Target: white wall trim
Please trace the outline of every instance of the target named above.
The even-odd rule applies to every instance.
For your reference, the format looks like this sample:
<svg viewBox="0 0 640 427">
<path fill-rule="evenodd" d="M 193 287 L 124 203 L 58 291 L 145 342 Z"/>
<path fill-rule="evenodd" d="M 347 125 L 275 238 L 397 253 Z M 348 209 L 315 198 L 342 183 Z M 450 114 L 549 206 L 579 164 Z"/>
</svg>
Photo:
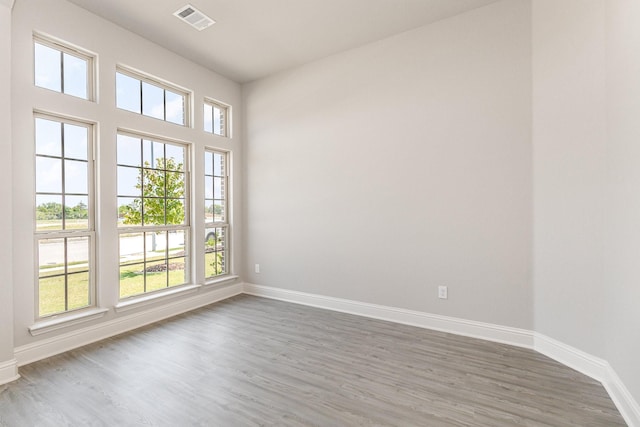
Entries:
<svg viewBox="0 0 640 427">
<path fill-rule="evenodd" d="M 613 368 L 607 363 L 607 369 L 606 380 L 603 384 L 616 406 L 627 423 L 631 427 L 640 427 L 640 407 Z"/>
<path fill-rule="evenodd" d="M 21 346 L 15 348 L 15 357 L 17 361 L 17 366 L 21 366 L 85 345 L 119 334 L 189 311 L 241 294 L 243 290 L 242 282 L 201 293 L 195 296 L 134 313 L 101 323 Z"/>
<path fill-rule="evenodd" d="M 4 6 L 10 9 L 12 9 L 14 4 L 15 0 L 0 0 L 0 6 Z"/>
<path fill-rule="evenodd" d="M 594 356 L 542 334 L 534 332 L 534 349 L 539 352 L 596 380 L 603 383 L 607 374 L 607 369 L 608 363 L 604 360 Z"/>
<path fill-rule="evenodd" d="M 8 361 L 0 363 L 0 385 L 2 385 L 16 380 L 20 378 L 20 376 L 18 373 L 18 366 L 16 358 Z"/>
<path fill-rule="evenodd" d="M 285 301 L 383 320 L 476 338 L 527 348 L 533 348 L 533 333 L 527 330 L 468 320 L 379 305 L 338 298 L 324 296 L 253 284 L 244 283 L 244 293 L 257 296 Z"/>
<path fill-rule="evenodd" d="M 390 307 L 272 287 L 245 283 L 244 293 L 252 295 L 316 307 L 430 329 L 532 349 L 588 376 L 602 383 L 628 425 L 632 427 L 640 427 L 640 407 L 607 361 L 594 356 L 539 333 L 526 330 L 479 322 Z"/>
</svg>

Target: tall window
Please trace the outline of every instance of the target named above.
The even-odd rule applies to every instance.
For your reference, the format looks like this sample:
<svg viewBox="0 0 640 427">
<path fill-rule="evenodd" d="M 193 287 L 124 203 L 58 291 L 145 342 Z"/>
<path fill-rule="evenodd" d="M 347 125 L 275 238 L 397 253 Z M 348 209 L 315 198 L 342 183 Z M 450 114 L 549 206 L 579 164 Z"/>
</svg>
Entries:
<svg viewBox="0 0 640 427">
<path fill-rule="evenodd" d="M 144 76 L 125 70 L 119 69 L 116 73 L 116 104 L 118 108 L 180 125 L 187 125 L 187 118 L 188 94 L 180 89 L 168 86 Z"/>
<path fill-rule="evenodd" d="M 188 267 L 189 249 L 188 241 L 189 227 L 188 222 L 189 200 L 187 186 L 187 147 L 177 143 L 147 138 L 131 134 L 119 133 L 117 139 L 118 216 L 120 256 L 120 299 L 184 284 L 189 281 Z"/>
<path fill-rule="evenodd" d="M 228 135 L 227 128 L 228 130 L 228 113 L 229 107 L 215 101 L 205 100 L 204 107 L 204 131 L 220 136 L 227 137 Z"/>
<path fill-rule="evenodd" d="M 92 99 L 93 57 L 89 55 L 59 43 L 36 37 L 34 41 L 34 71 L 35 85 L 44 88 L 85 99 Z"/>
<path fill-rule="evenodd" d="M 205 154 L 205 278 L 212 278 L 228 273 L 227 263 L 228 257 L 228 179 L 228 154 L 224 152 L 206 149 Z"/>
<path fill-rule="evenodd" d="M 94 305 L 94 290 L 92 274 L 94 227 L 92 203 L 93 171 L 92 136 L 93 130 L 91 125 L 45 115 L 36 115 L 35 120 L 35 154 L 36 194 L 35 209 L 38 270 L 37 307 L 38 318 L 45 317 Z"/>
</svg>

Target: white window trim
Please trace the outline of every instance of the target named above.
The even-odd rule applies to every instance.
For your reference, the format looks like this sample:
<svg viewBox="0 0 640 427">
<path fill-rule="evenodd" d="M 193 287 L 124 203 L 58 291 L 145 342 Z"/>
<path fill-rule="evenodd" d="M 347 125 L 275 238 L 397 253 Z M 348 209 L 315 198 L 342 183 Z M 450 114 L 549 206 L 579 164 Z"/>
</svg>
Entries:
<svg viewBox="0 0 640 427">
<path fill-rule="evenodd" d="M 212 107 L 216 107 L 221 108 L 226 110 L 224 128 L 225 130 L 224 135 L 220 135 L 213 132 L 213 123 L 212 126 L 212 131 L 210 132 L 204 130 L 204 124 L 203 127 L 203 131 L 208 134 L 214 135 L 218 137 L 232 139 L 232 133 L 231 129 L 232 119 L 232 109 L 231 105 L 225 103 L 215 99 L 209 97 L 205 97 L 203 103 L 203 107 L 205 104 Z"/>
<path fill-rule="evenodd" d="M 33 49 L 35 50 L 35 43 L 37 43 L 76 57 L 87 61 L 87 99 L 83 98 L 61 92 L 55 91 L 35 85 L 35 74 L 33 78 L 34 87 L 55 92 L 75 98 L 92 102 L 97 102 L 97 54 L 91 52 L 46 34 L 38 32 L 33 32 Z M 31 72 L 35 72 L 35 52 L 34 52 L 34 68 Z"/>
<path fill-rule="evenodd" d="M 194 286 L 194 279 L 192 270 L 194 255 L 192 240 L 193 229 L 191 217 L 193 198 L 191 191 L 191 157 L 192 145 L 188 142 L 151 134 L 122 129 L 118 129 L 115 135 L 120 135 L 183 146 L 185 150 L 184 164 L 185 182 L 185 224 L 169 225 L 160 225 L 117 227 L 118 243 L 121 234 L 176 230 L 185 232 L 185 248 L 189 248 L 189 254 L 186 258 L 185 265 L 186 281 L 182 284 L 120 298 L 120 285 L 118 281 L 118 303 L 115 311 L 124 311 L 130 305 L 137 307 L 146 301 L 188 290 Z M 120 268 L 120 262 L 118 262 L 118 271 Z M 117 181 L 117 169 L 115 173 Z M 118 164 L 116 159 L 116 169 Z"/>
<path fill-rule="evenodd" d="M 232 267 L 232 254 L 231 250 L 232 244 L 232 234 L 230 216 L 230 205 L 232 197 L 230 192 L 231 160 L 231 154 L 229 151 L 207 146 L 205 152 L 224 154 L 225 158 L 225 181 L 224 193 L 225 195 L 224 214 L 225 222 L 209 221 L 211 222 L 204 221 L 205 236 L 208 228 L 226 228 L 225 245 L 225 250 L 226 272 L 222 274 L 214 276 L 206 276 L 206 260 L 204 275 L 205 285 L 212 285 L 228 281 L 225 279 L 233 280 L 238 277 L 233 275 Z M 202 200 L 207 200 L 204 196 Z"/>
<path fill-rule="evenodd" d="M 191 127 L 193 122 L 191 113 L 192 107 L 193 92 L 186 88 L 182 87 L 163 79 L 124 65 L 118 64 L 116 67 L 116 72 L 157 87 L 167 91 L 173 92 L 184 96 L 184 124 L 182 125 L 171 122 L 163 119 L 159 119 L 154 117 L 145 115 L 141 113 L 135 113 L 128 110 L 121 109 L 116 106 L 116 110 L 125 111 L 145 117 L 188 128 Z M 166 105 L 165 107 L 165 115 L 166 113 Z"/>
<path fill-rule="evenodd" d="M 47 323 L 47 319 L 58 319 L 58 323 L 65 323 L 67 319 L 73 319 L 77 314 L 94 310 L 98 307 L 97 295 L 96 252 L 97 243 L 96 238 L 96 212 L 95 195 L 96 187 L 95 183 L 96 169 L 96 123 L 42 111 L 37 110 L 33 111 L 33 121 L 35 129 L 35 120 L 38 118 L 87 127 L 89 140 L 87 149 L 88 179 L 88 230 L 65 230 L 37 231 L 35 200 L 37 194 L 35 178 L 33 185 L 34 208 L 32 212 L 32 223 L 34 227 L 34 233 L 33 238 L 35 255 L 34 260 L 34 280 L 35 288 L 34 309 L 36 324 Z M 39 240 L 61 238 L 85 237 L 89 237 L 89 305 L 84 307 L 60 312 L 40 317 L 39 269 Z M 35 173 L 35 130 L 34 136 L 33 169 Z"/>
</svg>

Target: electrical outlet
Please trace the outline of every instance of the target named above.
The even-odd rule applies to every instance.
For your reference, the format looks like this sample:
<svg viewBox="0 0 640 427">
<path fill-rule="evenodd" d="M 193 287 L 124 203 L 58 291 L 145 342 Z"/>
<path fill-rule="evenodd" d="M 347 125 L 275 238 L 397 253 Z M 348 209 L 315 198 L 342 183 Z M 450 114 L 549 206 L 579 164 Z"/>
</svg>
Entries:
<svg viewBox="0 0 640 427">
<path fill-rule="evenodd" d="M 259 264 L 255 264 L 255 273 L 260 273 L 260 266 Z"/>
<path fill-rule="evenodd" d="M 448 287 L 446 286 L 438 286 L 438 297 L 441 299 L 448 299 Z"/>
</svg>

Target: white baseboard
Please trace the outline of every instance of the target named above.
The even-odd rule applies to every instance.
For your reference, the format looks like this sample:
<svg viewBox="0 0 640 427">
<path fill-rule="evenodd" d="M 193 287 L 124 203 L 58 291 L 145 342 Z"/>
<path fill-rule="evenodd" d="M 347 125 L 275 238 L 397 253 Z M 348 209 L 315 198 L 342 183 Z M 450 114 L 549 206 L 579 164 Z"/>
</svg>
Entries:
<svg viewBox="0 0 640 427">
<path fill-rule="evenodd" d="M 95 325 L 87 327 L 21 346 L 15 348 L 14 352 L 18 367 L 85 345 L 147 325 L 201 307 L 223 300 L 242 293 L 244 288 L 241 282 L 206 292 L 202 292 L 195 296 L 124 316 Z"/>
<path fill-rule="evenodd" d="M 473 321 L 390 307 L 265 286 L 244 283 L 244 293 L 257 296 L 285 301 L 404 324 L 415 326 L 532 349 L 549 357 L 602 383 L 628 425 L 632 427 L 640 427 L 640 407 L 608 362 L 546 336 L 532 331 Z"/>
<path fill-rule="evenodd" d="M 640 406 L 637 401 L 636 401 L 612 367 L 607 362 L 607 379 L 603 383 L 614 403 L 627 423 L 629 427 L 640 427 Z"/>
<path fill-rule="evenodd" d="M 533 348 L 533 333 L 527 330 L 468 320 L 385 306 L 289 290 L 246 283 L 244 283 L 244 293 L 257 296 L 285 301 L 383 320 L 476 338 L 527 348 Z"/>
<path fill-rule="evenodd" d="M 0 363 L 0 385 L 2 385 L 16 380 L 20 378 L 18 371 L 17 359 L 13 359 L 8 361 Z"/>
<path fill-rule="evenodd" d="M 542 334 L 536 332 L 534 335 L 534 349 L 539 352 L 600 382 L 604 382 L 607 377 L 607 372 L 608 363 L 604 360 L 594 356 Z"/>
</svg>

